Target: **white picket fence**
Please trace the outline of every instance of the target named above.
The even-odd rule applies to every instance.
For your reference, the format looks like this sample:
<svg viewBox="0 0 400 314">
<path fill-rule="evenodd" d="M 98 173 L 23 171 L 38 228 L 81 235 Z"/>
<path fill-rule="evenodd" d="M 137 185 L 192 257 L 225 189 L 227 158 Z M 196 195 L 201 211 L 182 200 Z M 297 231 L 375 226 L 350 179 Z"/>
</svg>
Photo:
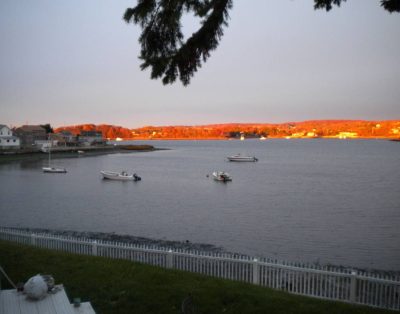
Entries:
<svg viewBox="0 0 400 314">
<path fill-rule="evenodd" d="M 269 259 L 260 259 L 232 254 L 193 251 L 173 250 L 165 248 L 104 241 L 95 241 L 88 239 L 59 236 L 29 232 L 6 228 L 0 228 L 0 239 L 32 245 L 45 248 L 80 254 L 100 256 L 119 259 L 125 259 L 162 267 L 192 272 L 220 278 L 245 282 L 281 290 L 296 294 L 324 299 L 347 302 L 394 310 L 400 310 L 400 280 L 399 276 L 380 275 L 357 271 L 351 271 L 339 267 L 277 262 Z"/>
</svg>

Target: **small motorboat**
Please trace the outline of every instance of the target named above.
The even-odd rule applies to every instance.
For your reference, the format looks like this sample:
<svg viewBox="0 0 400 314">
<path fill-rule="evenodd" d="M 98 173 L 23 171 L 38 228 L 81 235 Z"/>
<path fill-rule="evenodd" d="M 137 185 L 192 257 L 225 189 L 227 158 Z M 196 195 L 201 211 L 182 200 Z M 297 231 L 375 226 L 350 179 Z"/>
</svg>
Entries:
<svg viewBox="0 0 400 314">
<path fill-rule="evenodd" d="M 117 180 L 122 181 L 140 181 L 141 179 L 141 177 L 136 174 L 137 173 L 129 174 L 125 171 L 119 172 L 104 171 L 101 171 L 101 173 L 103 177 L 103 179 Z"/>
<path fill-rule="evenodd" d="M 67 173 L 67 170 L 65 168 L 49 167 L 42 167 L 43 172 L 48 173 Z"/>
<path fill-rule="evenodd" d="M 215 171 L 212 173 L 214 180 L 219 181 L 225 182 L 232 181 L 232 179 L 230 175 L 226 172 L 222 171 Z"/>
<path fill-rule="evenodd" d="M 227 158 L 229 161 L 240 162 L 255 162 L 259 160 L 254 156 L 243 156 L 239 154 L 238 154 L 236 155 L 235 155 L 227 157 Z"/>
</svg>

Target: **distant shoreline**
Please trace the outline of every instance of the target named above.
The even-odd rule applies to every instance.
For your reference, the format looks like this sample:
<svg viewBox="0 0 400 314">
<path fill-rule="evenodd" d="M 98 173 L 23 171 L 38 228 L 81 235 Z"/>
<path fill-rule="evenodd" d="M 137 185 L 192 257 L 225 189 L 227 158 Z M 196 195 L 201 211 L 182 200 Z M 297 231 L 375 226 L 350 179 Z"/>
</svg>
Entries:
<svg viewBox="0 0 400 314">
<path fill-rule="evenodd" d="M 400 141 L 400 138 L 392 137 L 361 137 L 363 136 L 355 137 L 351 137 L 343 139 L 335 136 L 308 137 L 268 137 L 262 140 L 267 141 L 273 139 L 280 139 L 284 140 L 289 139 L 326 139 L 349 140 L 383 140 Z M 238 141 L 241 139 L 237 138 L 224 138 L 218 137 L 220 138 L 128 138 L 117 142 L 121 143 L 129 141 L 174 141 L 172 140 L 183 141 L 185 140 L 190 141 L 203 141 L 207 140 Z M 261 140 L 260 138 L 254 137 L 249 137 L 244 140 Z M 114 139 L 110 141 L 115 141 Z"/>
<path fill-rule="evenodd" d="M 240 137 L 249 138 L 286 138 L 287 136 L 295 138 L 350 138 L 372 138 L 376 139 L 381 138 L 387 139 L 400 137 L 400 120 L 331 120 L 312 120 L 295 122 L 295 121 L 280 123 L 228 123 L 193 125 L 164 125 L 154 126 L 150 125 L 136 128 L 128 128 L 116 125 L 104 124 L 99 125 L 91 124 L 84 124 L 68 126 L 61 126 L 55 129 L 55 132 L 68 131 L 75 135 L 83 131 L 90 131 L 102 132 L 103 138 L 112 138 L 118 140 L 124 139 L 127 140 L 212 140 L 239 139 Z"/>
<path fill-rule="evenodd" d="M 144 152 L 148 152 L 165 149 L 157 148 L 151 145 L 106 145 L 108 146 L 86 147 L 62 147 L 54 148 L 51 153 L 53 159 L 62 158 L 80 158 L 103 155 L 107 154 L 122 153 Z M 5 152 L 0 151 L 0 163 L 3 162 L 27 160 L 40 160 L 48 158 L 48 154 L 37 149 L 32 149 L 28 150 L 5 151 Z"/>
</svg>

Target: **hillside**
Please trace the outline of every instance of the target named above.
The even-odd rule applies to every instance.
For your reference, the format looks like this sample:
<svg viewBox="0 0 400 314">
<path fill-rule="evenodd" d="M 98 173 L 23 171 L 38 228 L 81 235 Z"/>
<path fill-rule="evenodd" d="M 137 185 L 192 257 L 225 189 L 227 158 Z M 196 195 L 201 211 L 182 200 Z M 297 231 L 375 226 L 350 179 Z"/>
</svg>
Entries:
<svg viewBox="0 0 400 314">
<path fill-rule="evenodd" d="M 132 137 L 130 129 L 119 126 L 109 125 L 103 124 L 99 125 L 91 124 L 81 124 L 83 125 L 64 126 L 56 128 L 54 131 L 56 133 L 64 130 L 69 131 L 75 135 L 80 134 L 81 131 L 97 131 L 102 132 L 103 138 L 115 139 L 118 138 L 130 138 Z"/>
<path fill-rule="evenodd" d="M 296 138 L 332 137 L 349 138 L 400 138 L 400 120 L 371 121 L 355 120 L 310 120 L 312 121 L 294 122 L 289 122 L 277 124 L 267 123 L 241 123 L 217 124 L 190 126 L 147 126 L 134 129 L 130 129 L 119 126 L 109 125 L 104 124 L 100 125 L 89 124 L 59 127 L 54 131 L 68 130 L 75 134 L 79 134 L 82 130 L 86 131 L 93 130 L 102 132 L 104 138 L 115 139 L 115 138 L 132 139 L 215 139 L 238 138 L 242 135 L 247 138 L 258 138 L 262 136 L 266 137 L 275 138 L 289 137 Z"/>
</svg>

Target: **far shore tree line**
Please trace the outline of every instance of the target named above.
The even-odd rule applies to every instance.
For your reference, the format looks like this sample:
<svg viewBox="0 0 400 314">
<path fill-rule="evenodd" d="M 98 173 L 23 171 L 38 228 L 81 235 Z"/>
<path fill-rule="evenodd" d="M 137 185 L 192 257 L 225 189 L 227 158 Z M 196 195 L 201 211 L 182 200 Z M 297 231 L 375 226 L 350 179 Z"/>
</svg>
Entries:
<svg viewBox="0 0 400 314">
<path fill-rule="evenodd" d="M 82 131 L 101 131 L 104 138 L 113 139 L 119 138 L 124 139 L 218 139 L 239 138 L 243 136 L 246 138 L 258 138 L 263 137 L 267 138 L 292 137 L 333 137 L 337 136 L 341 133 L 347 133 L 352 134 L 356 137 L 375 138 L 400 138 L 400 121 L 342 121 L 329 120 L 325 121 L 311 121 L 275 124 L 241 124 L 237 123 L 194 126 L 148 126 L 132 129 L 111 125 L 103 125 L 88 124 L 59 127 L 53 131 L 58 132 L 65 130 L 69 131 L 76 136 Z"/>
</svg>

